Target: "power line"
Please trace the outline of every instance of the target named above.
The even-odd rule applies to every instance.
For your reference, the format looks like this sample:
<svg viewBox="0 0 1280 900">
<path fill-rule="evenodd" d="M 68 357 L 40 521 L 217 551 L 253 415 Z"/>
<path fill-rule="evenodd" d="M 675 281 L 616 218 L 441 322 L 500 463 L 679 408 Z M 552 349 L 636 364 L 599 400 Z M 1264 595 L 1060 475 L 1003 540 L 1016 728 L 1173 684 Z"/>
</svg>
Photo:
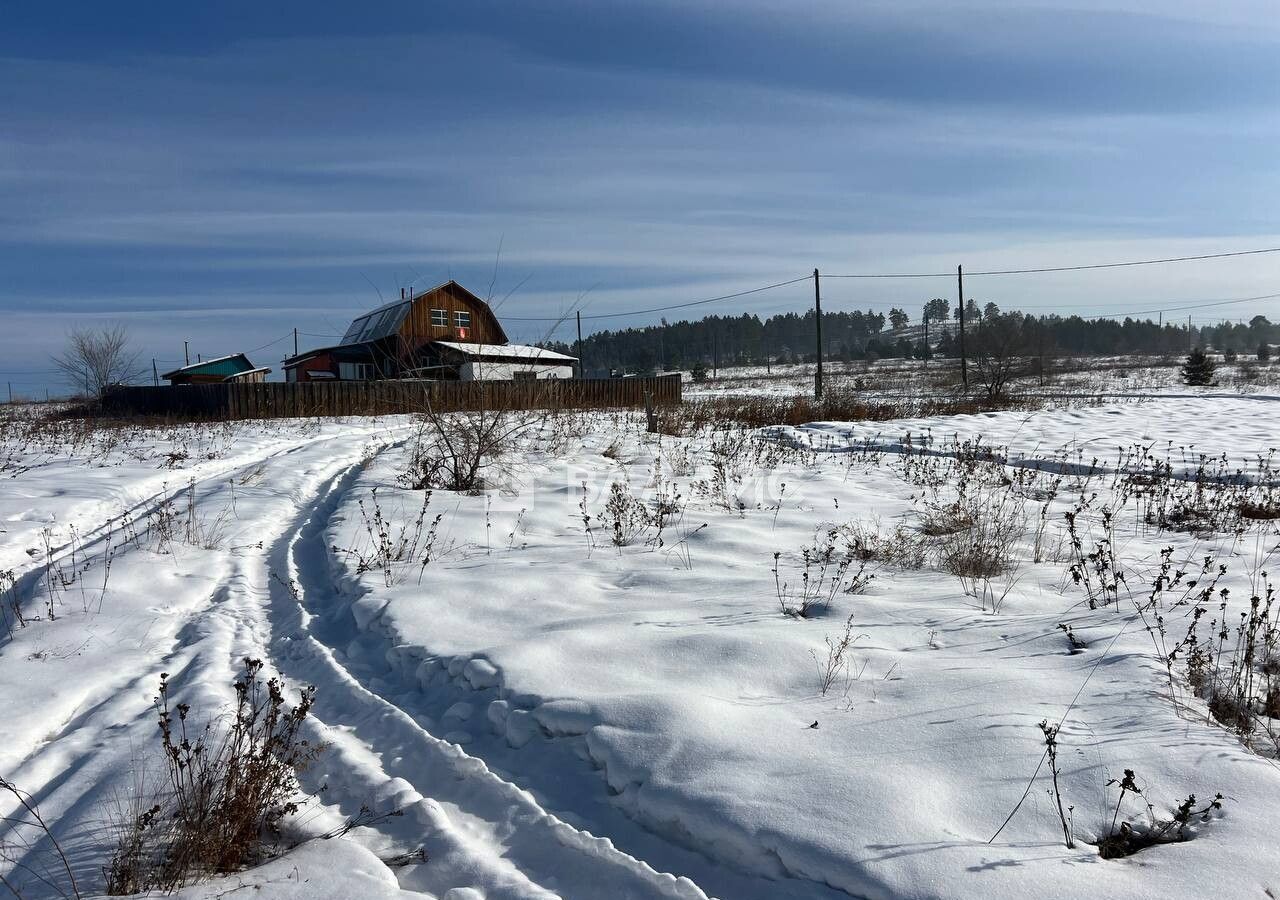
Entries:
<svg viewBox="0 0 1280 900">
<path fill-rule="evenodd" d="M 1226 299 L 1194 300 L 1141 301 L 1143 306 L 1150 306 L 1150 309 L 1133 312 L 1108 312 L 1086 315 L 1071 313 L 1085 319 L 1091 319 L 1152 314 L 1213 307 L 1238 303 L 1274 299 L 1280 298 L 1280 294 L 1268 294 L 1258 296 Z M 1015 311 L 1041 310 L 1058 311 L 1063 309 L 1064 304 L 1019 304 Z M 871 301 L 864 304 L 868 308 L 887 305 L 902 306 L 901 302 L 885 301 Z M 1086 304 L 1083 308 L 1098 308 L 1101 304 Z"/>
<path fill-rule="evenodd" d="M 1164 312 L 1175 312 L 1275 299 L 1280 299 L 1280 293 L 1237 298 L 1187 301 L 1172 300 L 1166 301 L 1143 301 L 1142 305 L 1151 307 L 1145 310 L 1124 312 L 1118 311 L 1084 315 L 1065 311 L 1065 304 L 1043 305 L 1024 305 L 1010 306 L 1008 311 L 1024 313 L 1030 310 L 1047 310 L 1037 315 L 1049 315 L 1057 313 L 1066 317 L 1074 316 L 1087 320 L 1158 314 Z M 907 309 L 906 305 L 898 301 L 853 301 L 836 299 L 828 301 L 828 305 L 842 308 L 828 309 L 828 314 L 839 314 L 885 307 Z M 1172 305 L 1156 305 L 1166 303 Z"/>
<path fill-rule="evenodd" d="M 241 352 L 245 354 L 253 353 L 262 350 L 280 343 L 292 337 L 293 335 L 292 331 L 275 340 L 261 346 L 257 347 Z"/>
<path fill-rule="evenodd" d="M 966 276 L 990 276 L 1060 272 L 1140 266 L 1265 254 L 1280 252 L 1280 247 L 1186 256 L 1104 263 L 1054 266 L 1045 267 L 964 272 Z M 933 278 L 954 278 L 954 272 L 943 272 L 913 273 L 871 273 L 833 274 L 823 273 L 823 278 Z"/>
<path fill-rule="evenodd" d="M 709 297 L 704 300 L 692 300 L 686 303 L 674 303 L 668 306 L 654 306 L 647 310 L 628 310 L 624 312 L 605 312 L 592 316 L 581 316 L 585 319 L 620 319 L 624 316 L 635 316 L 644 315 L 648 312 L 665 312 L 669 310 L 683 310 L 693 306 L 702 306 L 706 303 L 712 303 L 724 300 L 730 300 L 734 297 L 744 297 L 751 293 L 758 293 L 784 287 L 788 284 L 795 284 L 808 281 L 814 275 L 801 275 L 801 277 L 774 284 L 766 284 L 761 287 L 739 292 L 722 294 L 718 297 Z M 503 321 L 560 321 L 569 314 L 562 316 L 503 316 Z"/>
<path fill-rule="evenodd" d="M 1123 313 L 1109 313 L 1080 317 L 1086 319 L 1114 318 L 1182 311 L 1227 305 L 1239 303 L 1275 299 L 1280 298 L 1280 292 L 1267 295 L 1201 302 L 1176 306 L 1166 306 L 1162 308 Z"/>
<path fill-rule="evenodd" d="M 1276 247 L 1205 254 L 1114 262 L 966 272 L 967 276 L 993 276 L 1077 271 L 1141 266 L 1237 257 L 1280 252 L 1280 247 Z M 808 280 L 812 276 L 807 275 L 751 289 L 710 298 L 662 306 L 581 317 L 587 320 L 619 318 L 693 307 L 762 292 Z M 954 278 L 954 272 L 947 272 L 822 274 L 826 278 L 873 279 Z M 504 321 L 552 322 L 560 321 L 564 316 L 526 317 L 506 316 Z"/>
</svg>

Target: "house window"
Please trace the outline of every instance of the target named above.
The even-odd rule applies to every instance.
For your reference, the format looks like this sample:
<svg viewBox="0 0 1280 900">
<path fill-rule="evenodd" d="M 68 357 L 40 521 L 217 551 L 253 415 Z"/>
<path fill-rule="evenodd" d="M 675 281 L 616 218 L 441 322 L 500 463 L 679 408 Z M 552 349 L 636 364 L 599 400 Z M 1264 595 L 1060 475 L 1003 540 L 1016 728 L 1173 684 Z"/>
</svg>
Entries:
<svg viewBox="0 0 1280 900">
<path fill-rule="evenodd" d="M 513 380 L 518 382 L 531 381 L 536 381 L 536 373 L 533 371 L 525 371 L 516 371 L 512 373 Z"/>
<path fill-rule="evenodd" d="M 454 314 L 454 324 L 456 328 L 469 328 L 471 324 L 471 315 L 470 311 L 458 310 Z"/>
<path fill-rule="evenodd" d="M 431 309 L 431 323 L 433 327 L 446 327 L 448 323 L 447 314 L 446 310 L 442 309 Z"/>
<path fill-rule="evenodd" d="M 361 363 L 353 363 L 339 362 L 339 374 L 341 379 L 352 381 L 374 380 L 376 376 L 376 372 L 373 364 Z"/>
</svg>

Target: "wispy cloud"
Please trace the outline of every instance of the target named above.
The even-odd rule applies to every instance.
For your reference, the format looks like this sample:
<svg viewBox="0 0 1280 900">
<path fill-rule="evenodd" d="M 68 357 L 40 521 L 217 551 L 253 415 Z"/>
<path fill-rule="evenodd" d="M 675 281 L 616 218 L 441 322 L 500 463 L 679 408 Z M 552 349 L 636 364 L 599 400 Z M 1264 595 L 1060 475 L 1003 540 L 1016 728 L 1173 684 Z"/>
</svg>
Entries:
<svg viewBox="0 0 1280 900">
<path fill-rule="evenodd" d="M 806 271 L 1014 266 L 1275 244 L 1280 30 L 1266 3 L 1140 3 L 905 0 L 893 3 L 806 5 L 804 11 L 762 3 L 541 4 L 392 4 L 377 18 L 346 4 L 246 4 L 244 16 L 213 16 L 168 3 L 136 16 L 16 11 L 0 39 L 0 101 L 7 123 L 0 145 L 0 346 L 20 368 L 43 369 L 72 314 L 127 318 L 143 340 L 167 348 L 196 332 L 212 353 L 257 345 L 294 328 L 324 334 L 376 299 L 366 277 L 388 292 L 415 279 L 487 282 L 501 239 L 500 287 L 529 279 L 505 307 L 506 315 L 553 315 L 589 286 L 593 314 L 707 296 Z M 1104 312 L 1140 301 L 1270 293 L 1273 264 L 1254 260 L 1177 271 L 1148 269 L 974 285 L 996 302 Z M 917 283 L 862 283 L 832 290 L 833 305 L 912 304 L 948 288 Z M 744 298 L 731 311 L 800 308 L 808 298 L 802 290 Z"/>
</svg>

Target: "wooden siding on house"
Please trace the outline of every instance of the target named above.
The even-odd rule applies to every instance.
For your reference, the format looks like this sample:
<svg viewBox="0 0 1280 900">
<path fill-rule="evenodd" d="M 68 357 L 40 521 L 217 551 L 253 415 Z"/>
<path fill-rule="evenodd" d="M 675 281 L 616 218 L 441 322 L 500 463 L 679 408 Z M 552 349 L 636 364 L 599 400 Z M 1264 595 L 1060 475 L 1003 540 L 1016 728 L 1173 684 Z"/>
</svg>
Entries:
<svg viewBox="0 0 1280 900">
<path fill-rule="evenodd" d="M 328 352 L 317 354 L 306 359 L 297 365 L 286 368 L 286 381 L 297 381 L 304 382 L 312 380 L 312 372 L 325 372 L 336 378 L 337 372 L 337 365 Z"/>
<path fill-rule="evenodd" d="M 314 381 L 313 373 L 326 372 L 337 380 L 349 380 L 352 375 L 343 371 L 343 363 L 368 364 L 371 374 L 356 376 L 359 380 L 371 379 L 384 380 L 418 375 L 437 366 L 437 361 L 428 347 L 432 342 L 443 340 L 495 345 L 507 344 L 505 331 L 486 302 L 452 280 L 420 294 L 407 296 L 358 316 L 344 332 L 343 343 L 306 352 L 285 360 L 286 380 L 293 382 Z M 463 311 L 470 317 L 466 327 L 458 327 L 457 315 Z M 444 312 L 444 325 L 433 323 L 433 311 Z"/>
<path fill-rule="evenodd" d="M 413 298 L 411 307 L 398 332 L 408 350 L 416 350 L 428 342 L 437 340 L 460 341 L 488 344 L 507 343 L 507 336 L 488 304 L 454 282 L 449 282 Z M 472 325 L 463 332 L 456 327 L 456 314 L 459 310 L 470 313 Z M 447 323 L 444 327 L 432 325 L 431 314 L 434 309 L 445 310 Z"/>
</svg>

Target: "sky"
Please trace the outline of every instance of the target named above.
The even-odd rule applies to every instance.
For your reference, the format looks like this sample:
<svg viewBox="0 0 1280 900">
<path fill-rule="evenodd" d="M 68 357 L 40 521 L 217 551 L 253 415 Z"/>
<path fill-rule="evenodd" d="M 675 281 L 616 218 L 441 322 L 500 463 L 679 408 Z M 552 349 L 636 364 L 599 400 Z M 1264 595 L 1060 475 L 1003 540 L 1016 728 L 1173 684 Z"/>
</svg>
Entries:
<svg viewBox="0 0 1280 900">
<path fill-rule="evenodd" d="M 513 340 L 572 339 L 572 325 L 555 318 L 580 307 L 586 331 L 655 323 L 661 314 L 617 314 L 722 295 L 811 273 L 940 272 L 1080 264 L 1280 246 L 1280 19 L 1273 0 L 1206 3 L 1201 0 L 895 0 L 891 2 L 408 2 L 0 2 L 0 378 L 21 394 L 60 389 L 48 362 L 71 328 L 124 323 L 148 364 L 180 365 L 186 339 L 193 359 L 252 349 L 255 364 L 277 367 L 299 328 L 301 349 L 333 342 L 353 317 L 411 286 L 420 290 L 451 278 L 492 299 Z M 1216 261 L 1047 275 L 966 279 L 966 294 L 1033 312 L 1113 314 L 1280 293 L 1280 253 Z M 953 278 L 927 280 L 824 280 L 824 309 L 905 307 L 914 316 L 931 296 L 955 296 Z M 813 301 L 809 282 L 666 315 L 798 312 Z M 1280 298 L 1192 310 L 1198 322 L 1280 314 Z"/>
</svg>

